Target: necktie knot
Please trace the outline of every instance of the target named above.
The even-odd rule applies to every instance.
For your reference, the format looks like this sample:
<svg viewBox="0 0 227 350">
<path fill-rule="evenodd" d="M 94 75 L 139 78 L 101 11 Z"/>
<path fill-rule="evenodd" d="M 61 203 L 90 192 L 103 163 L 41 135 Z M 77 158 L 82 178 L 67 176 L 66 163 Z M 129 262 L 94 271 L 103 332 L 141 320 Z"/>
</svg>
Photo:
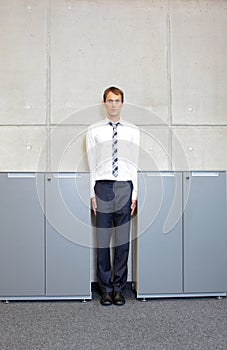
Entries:
<svg viewBox="0 0 227 350">
<path fill-rule="evenodd" d="M 116 129 L 119 124 L 119 122 L 115 123 L 114 123 L 110 121 L 109 124 L 110 125 L 114 128 L 112 129 Z"/>
</svg>

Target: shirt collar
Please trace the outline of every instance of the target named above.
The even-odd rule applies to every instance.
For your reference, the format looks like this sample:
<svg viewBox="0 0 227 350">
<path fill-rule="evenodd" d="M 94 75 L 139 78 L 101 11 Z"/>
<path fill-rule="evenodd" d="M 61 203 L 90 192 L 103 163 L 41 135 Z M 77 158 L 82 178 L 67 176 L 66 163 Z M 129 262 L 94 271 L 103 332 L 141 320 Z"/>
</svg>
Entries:
<svg viewBox="0 0 227 350">
<path fill-rule="evenodd" d="M 118 124 L 123 125 L 125 124 L 123 119 L 121 117 L 117 122 Z M 107 117 L 105 119 L 105 123 L 108 124 L 111 122 L 111 123 L 116 124 L 114 123 Z"/>
</svg>

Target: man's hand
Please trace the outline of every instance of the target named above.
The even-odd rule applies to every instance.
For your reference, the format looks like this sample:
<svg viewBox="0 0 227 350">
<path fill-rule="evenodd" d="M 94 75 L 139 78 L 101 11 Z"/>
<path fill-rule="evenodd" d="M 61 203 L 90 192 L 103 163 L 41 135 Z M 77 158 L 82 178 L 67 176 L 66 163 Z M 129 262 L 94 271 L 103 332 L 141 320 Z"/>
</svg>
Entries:
<svg viewBox="0 0 227 350">
<path fill-rule="evenodd" d="M 136 200 L 132 200 L 131 207 L 131 216 L 133 216 L 135 210 L 137 205 L 137 201 Z"/>
<path fill-rule="evenodd" d="M 91 200 L 91 204 L 94 215 L 96 216 L 96 212 L 97 206 L 96 197 L 92 197 Z"/>
</svg>

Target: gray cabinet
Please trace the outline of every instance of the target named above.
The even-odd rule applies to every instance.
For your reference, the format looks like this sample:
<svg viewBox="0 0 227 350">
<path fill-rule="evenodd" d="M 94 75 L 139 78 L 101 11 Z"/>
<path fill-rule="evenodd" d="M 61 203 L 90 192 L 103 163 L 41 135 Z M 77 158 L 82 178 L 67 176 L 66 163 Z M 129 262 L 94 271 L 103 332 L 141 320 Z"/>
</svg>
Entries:
<svg viewBox="0 0 227 350">
<path fill-rule="evenodd" d="M 138 222 L 138 234 L 137 239 L 134 243 L 134 274 L 135 287 L 138 298 L 159 297 L 226 295 L 227 285 L 227 252 L 226 177 L 225 172 L 218 172 L 162 173 L 145 173 L 139 173 Z"/>
<path fill-rule="evenodd" d="M 137 257 L 133 260 L 136 264 L 137 278 L 137 297 L 146 296 L 152 293 L 182 293 L 182 219 L 181 215 L 182 201 L 182 174 L 164 173 L 147 173 L 139 173 L 138 222 Z"/>
<path fill-rule="evenodd" d="M 76 295 L 82 298 L 90 298 L 91 294 L 90 271 L 90 232 L 89 187 L 89 174 L 60 173 L 46 175 L 46 217 L 47 221 L 46 232 L 46 291 L 47 295 L 55 295 L 59 296 L 68 295 Z"/>
<path fill-rule="evenodd" d="M 214 292 L 219 293 L 227 290 L 227 229 L 226 220 L 227 216 L 226 195 L 226 174 L 223 172 L 193 172 L 184 174 L 184 205 L 185 209 L 184 214 L 184 293 L 199 293 Z"/>
<path fill-rule="evenodd" d="M 89 174 L 27 174 L 23 173 L 5 174 L 1 173 L 0 178 L 1 199 L 0 207 L 0 299 L 4 300 L 31 299 L 91 299 L 90 274 L 90 237 L 89 182 Z"/>
<path fill-rule="evenodd" d="M 41 296 L 45 294 L 45 235 L 44 231 L 45 223 L 44 216 L 37 193 L 37 186 L 44 188 L 43 179 L 43 175 L 19 173 L 1 173 L 0 177 L 1 200 L 0 203 L 0 296 Z M 41 201 L 43 201 L 44 191 L 40 191 Z"/>
</svg>

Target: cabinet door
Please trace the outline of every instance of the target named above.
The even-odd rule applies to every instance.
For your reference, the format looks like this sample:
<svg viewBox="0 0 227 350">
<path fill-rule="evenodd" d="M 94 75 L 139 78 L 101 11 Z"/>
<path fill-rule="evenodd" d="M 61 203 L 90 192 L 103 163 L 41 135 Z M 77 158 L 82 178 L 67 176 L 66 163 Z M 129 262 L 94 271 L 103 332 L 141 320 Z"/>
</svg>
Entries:
<svg viewBox="0 0 227 350">
<path fill-rule="evenodd" d="M 138 296 L 153 294 L 174 293 L 182 293 L 182 173 L 139 173 L 139 180 L 138 211 L 138 228 L 137 251 L 137 288 Z"/>
<path fill-rule="evenodd" d="M 46 227 L 47 231 L 46 236 L 46 290 L 47 296 L 74 296 L 90 298 L 91 291 L 90 284 L 90 234 L 91 230 L 90 217 L 89 174 L 76 174 L 70 173 L 62 174 L 52 174 L 46 177 Z"/>
<path fill-rule="evenodd" d="M 0 296 L 23 296 L 44 295 L 44 260 L 44 214 L 40 203 L 43 203 L 44 189 L 44 176 L 40 174 L 11 173 L 13 174 L 1 173 L 0 177 L 1 200 L 0 203 Z"/>
<path fill-rule="evenodd" d="M 226 176 L 225 172 L 194 172 L 184 174 L 184 204 L 185 208 L 184 219 L 184 293 L 203 292 L 225 292 L 227 289 L 227 231 L 226 220 L 227 216 L 226 205 Z"/>
</svg>

